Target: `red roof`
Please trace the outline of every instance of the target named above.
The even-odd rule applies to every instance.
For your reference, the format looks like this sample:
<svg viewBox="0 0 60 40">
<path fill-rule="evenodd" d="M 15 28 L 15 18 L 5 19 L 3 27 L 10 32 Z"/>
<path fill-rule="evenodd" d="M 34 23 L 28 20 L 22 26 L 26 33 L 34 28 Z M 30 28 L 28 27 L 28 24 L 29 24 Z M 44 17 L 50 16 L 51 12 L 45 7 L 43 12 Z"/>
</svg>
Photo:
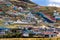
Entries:
<svg viewBox="0 0 60 40">
<path fill-rule="evenodd" d="M 43 34 L 55 34 L 52 32 L 43 32 Z"/>
<path fill-rule="evenodd" d="M 0 4 L 4 4 L 4 2 L 0 2 Z"/>
<path fill-rule="evenodd" d="M 44 12 L 43 12 L 46 16 L 52 20 L 56 20 L 56 19 L 48 14 L 47 14 Z"/>
<path fill-rule="evenodd" d="M 3 9 L 0 9 L 0 13 L 2 10 Z"/>
</svg>

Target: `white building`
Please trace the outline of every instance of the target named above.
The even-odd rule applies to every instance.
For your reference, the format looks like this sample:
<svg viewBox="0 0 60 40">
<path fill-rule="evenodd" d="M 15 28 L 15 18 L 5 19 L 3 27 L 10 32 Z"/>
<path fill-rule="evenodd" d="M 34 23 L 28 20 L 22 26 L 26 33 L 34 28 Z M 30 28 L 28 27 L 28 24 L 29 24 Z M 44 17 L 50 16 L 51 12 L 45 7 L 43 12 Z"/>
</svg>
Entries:
<svg viewBox="0 0 60 40">
<path fill-rule="evenodd" d="M 30 22 L 32 19 L 33 18 L 35 17 L 33 15 L 30 11 L 27 15 L 26 19 Z"/>
<path fill-rule="evenodd" d="M 54 16 L 56 20 L 60 20 L 60 15 L 58 11 L 57 13 L 55 9 L 53 15 Z"/>
<path fill-rule="evenodd" d="M 55 11 L 57 10 L 54 10 L 53 16 L 58 16 L 59 14 L 60 13 Z"/>
</svg>

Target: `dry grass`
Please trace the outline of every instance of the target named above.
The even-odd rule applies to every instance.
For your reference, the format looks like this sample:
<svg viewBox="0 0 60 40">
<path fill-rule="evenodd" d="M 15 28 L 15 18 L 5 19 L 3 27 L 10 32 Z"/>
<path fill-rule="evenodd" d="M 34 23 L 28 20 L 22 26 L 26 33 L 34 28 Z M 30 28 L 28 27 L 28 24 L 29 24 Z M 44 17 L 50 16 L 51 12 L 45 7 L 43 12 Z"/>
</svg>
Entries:
<svg viewBox="0 0 60 40">
<path fill-rule="evenodd" d="M 1 38 L 0 40 L 60 40 L 60 38 Z"/>
</svg>

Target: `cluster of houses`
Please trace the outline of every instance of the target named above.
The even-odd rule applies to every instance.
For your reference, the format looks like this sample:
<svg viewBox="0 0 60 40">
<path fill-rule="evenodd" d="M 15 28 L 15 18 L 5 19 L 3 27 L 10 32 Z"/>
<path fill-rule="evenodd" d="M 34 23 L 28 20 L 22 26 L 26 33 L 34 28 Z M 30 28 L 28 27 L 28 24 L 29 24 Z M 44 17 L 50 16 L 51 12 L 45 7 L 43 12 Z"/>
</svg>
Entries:
<svg viewBox="0 0 60 40">
<path fill-rule="evenodd" d="M 0 2 L 2 2 L 2 3 L 0 3 L 0 6 L 1 8 L 0 8 L 0 21 L 3 21 L 3 24 L 2 25 L 7 26 L 8 25 L 18 24 L 19 25 L 23 24 L 23 25 L 27 25 L 27 27 L 23 27 L 23 26 L 22 27 L 20 26 L 18 27 L 18 29 L 16 28 L 16 29 L 10 29 L 10 28 L 0 28 L 0 33 L 3 36 L 3 35 L 7 35 L 8 33 L 13 33 L 11 34 L 12 35 L 11 37 L 15 36 L 16 37 L 16 35 L 12 35 L 13 34 L 19 33 L 19 37 L 56 37 L 60 35 L 60 28 L 55 28 L 54 26 L 52 28 L 51 25 L 53 25 L 54 23 L 51 24 L 51 25 L 50 25 L 50 23 L 48 23 L 48 22 L 44 21 L 44 17 L 46 20 L 48 17 L 47 18 L 45 16 L 41 15 L 38 16 L 38 15 L 34 14 L 34 10 L 31 9 L 31 8 L 28 7 L 28 8 L 24 8 L 20 6 L 16 6 L 16 5 L 14 5 L 11 3 L 9 2 L 5 2 L 9 0 L 6 0 L 4 3 L 2 0 Z M 60 19 L 60 17 L 59 17 L 59 13 L 56 12 L 55 10 L 53 15 L 57 20 Z M 31 24 L 35 26 L 36 25 L 36 27 L 34 27 L 32 26 L 32 27 L 30 27 L 28 26 L 29 24 Z M 43 25 L 42 27 L 41 25 Z M 37 26 L 39 26 L 38 28 Z M 3 4 L 3 7 L 2 4 Z M 14 31 L 11 31 L 14 30 Z M 7 7 L 5 8 L 5 7 Z M 47 25 L 45 26 L 45 25 Z M 43 27 L 45 27 L 43 28 Z M 7 9 L 6 8 L 7 8 Z M 42 14 L 42 13 L 41 13 Z M 42 18 L 43 17 L 43 18 Z M 28 24 L 28 25 L 27 24 Z M 14 26 L 13 26 L 14 27 Z M 50 27 L 49 26 L 50 26 Z M 18 34 L 17 35 L 18 35 Z M 6 36 L 5 37 L 6 37 Z"/>
<path fill-rule="evenodd" d="M 58 37 L 59 37 L 60 33 L 58 32 L 60 32 L 60 28 L 47 28 L 35 27 L 31 27 L 27 26 L 27 27 L 18 26 L 17 28 L 12 28 L 14 29 L 8 28 L 0 28 L 0 37 L 6 37 L 10 36 L 8 37 L 15 38 L 13 37 L 18 37 L 22 38 L 20 37 L 25 38 L 25 37 L 28 38 L 26 37 L 31 38 L 33 37 L 34 38 L 39 38 L 37 37 L 42 38 L 40 37 L 45 38 Z M 7 36 L 7 35 L 8 35 L 9 36 Z"/>
</svg>

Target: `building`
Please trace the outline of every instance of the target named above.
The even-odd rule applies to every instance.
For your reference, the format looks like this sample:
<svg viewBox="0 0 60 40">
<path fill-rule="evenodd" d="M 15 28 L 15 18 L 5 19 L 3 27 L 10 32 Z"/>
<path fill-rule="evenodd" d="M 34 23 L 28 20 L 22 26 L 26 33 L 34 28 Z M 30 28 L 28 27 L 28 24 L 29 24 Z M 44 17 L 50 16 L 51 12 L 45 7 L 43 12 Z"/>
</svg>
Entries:
<svg viewBox="0 0 60 40">
<path fill-rule="evenodd" d="M 44 37 L 51 38 L 52 37 L 56 37 L 58 35 L 56 33 L 50 32 L 43 32 Z"/>
</svg>

